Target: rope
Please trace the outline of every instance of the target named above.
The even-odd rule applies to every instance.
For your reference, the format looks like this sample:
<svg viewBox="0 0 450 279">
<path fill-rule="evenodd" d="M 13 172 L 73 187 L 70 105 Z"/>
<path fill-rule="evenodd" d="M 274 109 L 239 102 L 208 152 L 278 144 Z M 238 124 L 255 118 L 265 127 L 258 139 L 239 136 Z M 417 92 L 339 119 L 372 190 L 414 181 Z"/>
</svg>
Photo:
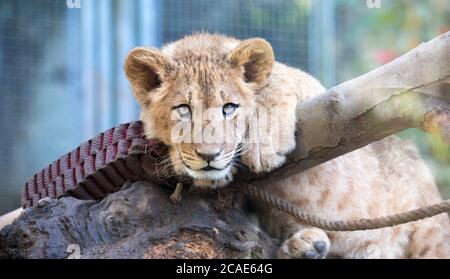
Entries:
<svg viewBox="0 0 450 279">
<path fill-rule="evenodd" d="M 257 188 L 257 186 L 249 184 L 239 183 L 236 186 L 241 192 L 259 200 L 270 206 L 290 215 L 299 221 L 318 228 L 329 231 L 352 231 L 371 230 L 385 228 L 408 223 L 435 216 L 450 211 L 450 200 L 446 200 L 433 205 L 397 214 L 384 217 L 369 219 L 349 220 L 327 220 L 314 215 L 308 214 L 295 205 L 287 201 L 264 190 Z"/>
<path fill-rule="evenodd" d="M 81 199 L 102 199 L 108 194 L 119 190 L 125 181 L 130 180 L 149 179 L 157 183 L 161 183 L 171 175 L 160 165 L 160 161 L 167 153 L 167 149 L 155 139 L 145 139 L 142 121 L 135 121 L 112 128 L 98 135 L 57 160 L 30 178 L 25 185 L 22 192 L 22 204 L 23 208 L 36 206 L 39 200 L 46 197 L 59 198 L 68 195 Z M 299 221 L 315 227 L 330 231 L 352 231 L 377 229 L 394 226 L 420 220 L 450 211 L 450 199 L 437 204 L 385 217 L 350 221 L 344 220 L 328 220 L 304 212 L 301 208 L 250 183 L 239 182 L 235 185 L 238 191 L 260 200 L 266 204 L 292 216 Z M 143 164 L 147 166 L 144 171 Z"/>
</svg>

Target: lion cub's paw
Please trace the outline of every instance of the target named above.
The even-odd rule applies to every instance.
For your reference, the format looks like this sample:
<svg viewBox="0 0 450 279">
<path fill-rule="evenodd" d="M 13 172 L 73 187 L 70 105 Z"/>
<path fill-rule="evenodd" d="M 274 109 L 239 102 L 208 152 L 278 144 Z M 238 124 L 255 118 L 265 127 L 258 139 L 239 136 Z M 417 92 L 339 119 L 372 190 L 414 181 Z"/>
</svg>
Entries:
<svg viewBox="0 0 450 279">
<path fill-rule="evenodd" d="M 277 153 L 273 154 L 261 155 L 260 159 L 261 163 L 262 171 L 265 172 L 269 172 L 279 167 L 285 162 L 286 158 L 286 156 Z"/>
<path fill-rule="evenodd" d="M 250 170 L 256 173 L 269 172 L 279 167 L 284 163 L 286 159 L 285 155 L 279 153 L 263 154 L 259 154 L 259 152 L 248 152 L 242 156 L 242 160 L 244 164 L 248 166 Z"/>
<path fill-rule="evenodd" d="M 322 259 L 326 257 L 328 252 L 330 248 L 330 241 L 328 237 L 324 231 L 316 228 L 310 229 L 304 229 L 300 230 L 293 235 L 283 243 L 277 252 L 277 258 L 282 259 Z"/>
</svg>

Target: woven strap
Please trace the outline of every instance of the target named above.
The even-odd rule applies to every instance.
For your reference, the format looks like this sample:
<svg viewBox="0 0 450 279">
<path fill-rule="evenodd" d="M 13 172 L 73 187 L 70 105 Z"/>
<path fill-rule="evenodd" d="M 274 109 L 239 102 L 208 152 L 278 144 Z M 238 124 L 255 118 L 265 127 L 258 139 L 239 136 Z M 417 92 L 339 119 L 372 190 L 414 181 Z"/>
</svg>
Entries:
<svg viewBox="0 0 450 279">
<path fill-rule="evenodd" d="M 139 121 L 119 125 L 98 135 L 94 138 L 82 144 L 77 148 L 61 157 L 29 179 L 23 189 L 22 194 L 22 207 L 28 207 L 35 206 L 39 200 L 46 197 L 59 198 L 66 195 L 70 195 L 82 199 L 100 199 L 112 192 L 118 191 L 126 181 L 135 181 L 143 178 L 143 174 L 149 174 L 148 177 L 155 178 L 160 177 L 147 172 L 156 171 L 158 160 L 167 153 L 166 148 L 156 140 L 145 140 L 143 124 Z M 144 156 L 146 160 L 150 159 L 150 164 L 146 162 L 146 173 L 142 168 Z"/>
</svg>

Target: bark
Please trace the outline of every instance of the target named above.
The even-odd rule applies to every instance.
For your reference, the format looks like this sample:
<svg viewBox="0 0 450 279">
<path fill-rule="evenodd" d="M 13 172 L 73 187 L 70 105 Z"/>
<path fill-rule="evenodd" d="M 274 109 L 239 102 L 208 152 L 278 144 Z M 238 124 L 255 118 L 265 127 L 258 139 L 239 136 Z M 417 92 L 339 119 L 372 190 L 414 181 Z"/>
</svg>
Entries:
<svg viewBox="0 0 450 279">
<path fill-rule="evenodd" d="M 220 192 L 214 191 L 184 193 L 184 200 L 176 204 L 169 202 L 170 189 L 144 182 L 127 183 L 121 191 L 111 194 L 101 201 L 87 201 L 66 197 L 57 200 L 43 199 L 37 207 L 26 209 L 14 224 L 5 227 L 0 233 L 0 258 L 263 258 L 272 257 L 277 243 L 263 232 L 259 231 L 253 219 L 243 213 L 244 197 L 230 189 L 224 189 Z"/>
<path fill-rule="evenodd" d="M 99 202 L 78 200 L 69 197 L 58 200 L 45 200 L 38 207 L 26 210 L 15 223 L 4 228 L 0 234 L 0 257 L 63 258 L 68 257 L 67 248 L 75 248 L 71 244 L 79 245 L 82 258 L 110 257 L 119 258 L 171 258 L 175 257 L 190 258 L 271 257 L 278 243 L 258 230 L 255 222 L 241 210 L 245 204 L 244 196 L 234 192 L 233 188 L 205 193 L 191 193 L 185 196 L 181 203 L 174 205 L 169 200 L 170 193 L 163 187 L 141 182 L 137 182 Z M 362 76 L 331 89 L 325 93 L 298 106 L 299 121 L 297 147 L 283 167 L 267 175 L 257 177 L 250 175 L 239 180 L 258 185 L 270 183 L 300 172 L 408 128 L 417 128 L 440 135 L 446 143 L 450 143 L 450 32 L 422 45 L 392 62 Z"/>
<path fill-rule="evenodd" d="M 260 186 L 277 181 L 303 171 L 398 132 L 410 128 L 416 128 L 439 135 L 446 143 L 450 144 L 450 31 L 420 46 L 388 64 L 357 78 L 336 86 L 323 94 L 300 104 L 297 109 L 298 119 L 298 132 L 296 148 L 287 161 L 281 168 L 261 177 L 256 177 L 252 175 L 242 178 L 247 182 Z"/>
</svg>

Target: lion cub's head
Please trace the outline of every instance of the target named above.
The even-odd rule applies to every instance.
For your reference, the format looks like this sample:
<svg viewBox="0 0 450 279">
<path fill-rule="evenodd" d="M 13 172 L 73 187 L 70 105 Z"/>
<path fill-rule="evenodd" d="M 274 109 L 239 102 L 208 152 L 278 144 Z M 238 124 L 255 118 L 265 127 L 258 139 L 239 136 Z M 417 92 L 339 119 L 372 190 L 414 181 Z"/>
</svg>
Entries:
<svg viewBox="0 0 450 279">
<path fill-rule="evenodd" d="M 218 187 L 228 184 L 237 165 L 237 158 L 245 149 L 242 144 L 247 129 L 238 119 L 247 119 L 255 114 L 255 93 L 264 86 L 274 64 L 274 55 L 270 44 L 264 40 L 256 38 L 242 41 L 217 35 L 196 34 L 166 46 L 161 50 L 141 47 L 133 49 L 126 58 L 125 71 L 133 88 L 134 94 L 142 109 L 141 119 L 144 123 L 147 137 L 157 137 L 169 146 L 171 164 L 178 174 L 192 177 L 195 185 L 200 186 Z"/>
</svg>

